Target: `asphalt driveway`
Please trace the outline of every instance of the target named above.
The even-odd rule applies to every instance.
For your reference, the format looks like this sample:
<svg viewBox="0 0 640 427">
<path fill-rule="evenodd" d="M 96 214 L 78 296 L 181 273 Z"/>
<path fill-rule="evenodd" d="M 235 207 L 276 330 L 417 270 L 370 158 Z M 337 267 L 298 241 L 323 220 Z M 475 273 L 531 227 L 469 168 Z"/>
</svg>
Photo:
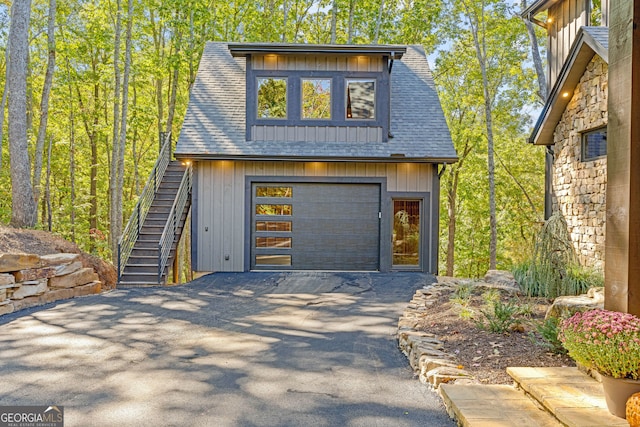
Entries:
<svg viewBox="0 0 640 427">
<path fill-rule="evenodd" d="M 395 334 L 398 317 L 416 289 L 433 281 L 433 276 L 415 273 L 217 273 L 178 287 L 125 289 L 63 302 L 0 317 L 0 405 L 64 405 L 66 426 L 453 426 L 436 394 L 413 378 L 405 357 L 398 351 Z"/>
</svg>

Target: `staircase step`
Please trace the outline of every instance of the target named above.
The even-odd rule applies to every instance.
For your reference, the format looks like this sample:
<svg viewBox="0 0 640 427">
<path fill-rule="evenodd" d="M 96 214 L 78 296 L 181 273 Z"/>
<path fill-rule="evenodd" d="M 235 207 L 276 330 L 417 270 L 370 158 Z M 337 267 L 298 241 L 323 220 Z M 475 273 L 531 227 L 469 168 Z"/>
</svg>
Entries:
<svg viewBox="0 0 640 427">
<path fill-rule="evenodd" d="M 516 367 L 511 367 L 506 370 L 519 387 L 542 405 L 567 427 L 597 426 L 628 427 L 626 420 L 616 417 L 609 413 L 605 401 L 601 383 L 590 376 L 572 367 L 550 367 L 546 368 Z"/>
<path fill-rule="evenodd" d="M 511 385 L 452 384 L 441 384 L 439 389 L 450 416 L 455 417 L 460 427 L 505 426 L 550 427 L 563 426 L 560 422 Z"/>
</svg>

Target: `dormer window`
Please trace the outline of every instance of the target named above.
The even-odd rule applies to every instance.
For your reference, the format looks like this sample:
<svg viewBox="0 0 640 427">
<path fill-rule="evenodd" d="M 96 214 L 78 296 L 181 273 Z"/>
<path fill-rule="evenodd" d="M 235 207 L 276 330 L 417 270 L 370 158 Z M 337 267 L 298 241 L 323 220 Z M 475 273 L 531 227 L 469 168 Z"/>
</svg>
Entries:
<svg viewBox="0 0 640 427">
<path fill-rule="evenodd" d="M 346 99 L 347 97 L 346 115 L 347 119 L 375 119 L 375 93 L 376 91 L 374 79 L 348 79 L 346 85 Z"/>
<path fill-rule="evenodd" d="M 263 119 L 287 119 L 287 78 L 278 78 L 270 77 L 268 78 L 257 78 L 257 117 Z"/>
<path fill-rule="evenodd" d="M 390 131 L 391 72 L 393 61 L 401 59 L 406 50 L 404 46 L 370 46 L 259 44 L 228 44 L 232 56 L 246 57 L 246 141 L 374 143 L 388 142 Z"/>
<path fill-rule="evenodd" d="M 316 119 L 327 120 L 331 119 L 331 105 L 332 107 L 331 90 L 332 85 L 330 78 L 306 79 L 302 78 L 302 119 Z"/>
</svg>

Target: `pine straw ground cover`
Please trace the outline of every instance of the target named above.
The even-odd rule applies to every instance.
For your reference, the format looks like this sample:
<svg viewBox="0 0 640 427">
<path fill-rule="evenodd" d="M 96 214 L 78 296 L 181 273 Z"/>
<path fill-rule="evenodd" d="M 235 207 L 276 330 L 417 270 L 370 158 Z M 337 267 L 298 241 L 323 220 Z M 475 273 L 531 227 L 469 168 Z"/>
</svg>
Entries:
<svg viewBox="0 0 640 427">
<path fill-rule="evenodd" d="M 506 293 L 475 286 L 463 285 L 456 290 L 444 287 L 433 308 L 424 315 L 419 329 L 434 334 L 444 345 L 444 351 L 456 357 L 458 362 L 478 381 L 485 384 L 510 384 L 514 381 L 506 373 L 506 367 L 543 367 L 576 366 L 568 356 L 552 352 L 539 330 L 539 325 L 543 325 L 546 311 L 552 301 L 542 298 L 530 298 L 522 296 L 513 296 Z M 497 330 L 505 328 L 504 332 L 491 332 L 491 327 Z M 498 304 L 498 316 L 493 308 Z M 516 321 L 511 323 L 508 318 Z"/>
</svg>

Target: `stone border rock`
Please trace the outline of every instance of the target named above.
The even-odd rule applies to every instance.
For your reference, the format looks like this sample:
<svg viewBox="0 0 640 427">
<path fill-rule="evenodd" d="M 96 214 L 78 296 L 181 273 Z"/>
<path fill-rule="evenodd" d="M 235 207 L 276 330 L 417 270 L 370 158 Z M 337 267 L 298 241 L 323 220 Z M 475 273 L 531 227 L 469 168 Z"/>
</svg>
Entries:
<svg viewBox="0 0 640 427">
<path fill-rule="evenodd" d="M 434 390 L 438 390 L 440 383 L 477 383 L 470 373 L 464 370 L 454 356 L 443 351 L 443 343 L 433 334 L 417 329 L 421 319 L 428 310 L 433 310 L 436 302 L 442 291 L 455 289 L 458 285 L 458 281 L 445 277 L 438 277 L 438 283 L 427 285 L 417 291 L 407 306 L 398 322 L 398 330 L 397 335 L 399 348 L 407 356 L 410 365 L 422 383 L 430 385 Z"/>
<path fill-rule="evenodd" d="M 64 299 L 100 293 L 102 289 L 102 283 L 93 268 L 84 268 L 80 259 L 80 254 L 70 253 L 60 253 L 40 256 L 33 254 L 16 254 L 0 253 L 0 315 L 12 313 L 16 311 Z"/>
</svg>

